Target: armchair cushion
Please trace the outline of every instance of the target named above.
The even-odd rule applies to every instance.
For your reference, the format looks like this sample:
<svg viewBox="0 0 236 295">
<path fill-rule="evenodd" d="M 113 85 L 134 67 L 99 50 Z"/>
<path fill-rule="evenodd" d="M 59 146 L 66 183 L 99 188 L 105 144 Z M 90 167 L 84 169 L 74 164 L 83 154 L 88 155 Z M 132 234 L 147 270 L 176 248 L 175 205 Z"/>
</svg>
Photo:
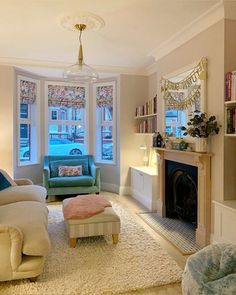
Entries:
<svg viewBox="0 0 236 295">
<path fill-rule="evenodd" d="M 56 177 L 58 176 L 58 172 L 59 166 L 77 166 L 81 165 L 82 167 L 82 174 L 85 175 L 89 175 L 89 167 L 88 158 L 84 158 L 80 159 L 72 159 L 62 160 L 50 161 L 50 172 L 51 170 L 50 176 L 52 177 Z"/>
<path fill-rule="evenodd" d="M 59 187 L 68 187 L 87 186 L 92 186 L 95 184 L 95 180 L 92 176 L 84 175 L 82 176 L 70 176 L 64 177 L 66 176 L 61 177 L 57 177 L 49 178 L 48 182 L 50 188 Z"/>
</svg>

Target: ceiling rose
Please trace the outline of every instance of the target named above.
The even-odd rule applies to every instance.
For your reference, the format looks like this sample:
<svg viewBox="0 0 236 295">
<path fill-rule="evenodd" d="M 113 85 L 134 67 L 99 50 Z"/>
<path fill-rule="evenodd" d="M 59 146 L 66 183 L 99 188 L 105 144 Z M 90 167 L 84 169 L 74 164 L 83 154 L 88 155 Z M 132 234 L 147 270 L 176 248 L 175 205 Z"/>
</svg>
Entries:
<svg viewBox="0 0 236 295">
<path fill-rule="evenodd" d="M 64 16 L 59 19 L 59 25 L 68 30 L 75 31 L 77 31 L 75 27 L 75 24 L 86 24 L 86 29 L 96 31 L 103 27 L 105 25 L 105 21 L 100 17 L 94 14 L 87 12 L 83 12 L 76 14 L 72 15 Z"/>
</svg>

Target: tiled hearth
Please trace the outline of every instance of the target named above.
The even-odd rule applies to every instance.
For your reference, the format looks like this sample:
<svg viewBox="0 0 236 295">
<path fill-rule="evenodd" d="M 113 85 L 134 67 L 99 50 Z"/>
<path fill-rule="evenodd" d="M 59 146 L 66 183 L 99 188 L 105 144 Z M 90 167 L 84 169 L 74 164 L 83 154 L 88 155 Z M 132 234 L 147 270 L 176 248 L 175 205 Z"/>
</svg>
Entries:
<svg viewBox="0 0 236 295">
<path fill-rule="evenodd" d="M 158 207 L 157 212 L 162 216 L 166 216 L 165 195 L 165 161 L 167 160 L 185 164 L 197 167 L 197 199 L 197 218 L 196 239 L 197 243 L 201 246 L 209 245 L 210 241 L 211 204 L 210 187 L 210 166 L 211 154 L 204 153 L 188 152 L 158 148 L 156 150 L 159 156 L 158 163 Z"/>
</svg>

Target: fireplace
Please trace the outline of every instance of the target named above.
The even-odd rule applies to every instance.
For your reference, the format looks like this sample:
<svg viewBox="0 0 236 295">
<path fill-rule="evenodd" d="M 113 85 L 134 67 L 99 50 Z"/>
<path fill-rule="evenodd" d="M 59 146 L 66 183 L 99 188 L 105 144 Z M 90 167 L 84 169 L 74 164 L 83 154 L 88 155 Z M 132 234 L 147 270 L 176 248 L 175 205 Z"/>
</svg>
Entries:
<svg viewBox="0 0 236 295">
<path fill-rule="evenodd" d="M 192 224 L 197 228 L 197 195 L 198 171 L 197 167 L 173 161 L 165 160 L 165 203 L 166 217 L 175 218 L 188 222 Z"/>
<path fill-rule="evenodd" d="M 196 241 L 201 246 L 205 246 L 210 243 L 211 221 L 211 195 L 210 191 L 211 179 L 211 173 L 210 169 L 211 165 L 211 158 L 212 154 L 163 149 L 164 148 L 155 148 L 158 154 L 158 158 L 157 207 L 157 212 L 163 217 L 168 216 L 181 219 L 186 220 L 194 224 L 196 228 Z M 189 197 L 188 191 L 192 191 L 191 192 Z M 186 210 L 186 207 L 191 208 Z"/>
</svg>

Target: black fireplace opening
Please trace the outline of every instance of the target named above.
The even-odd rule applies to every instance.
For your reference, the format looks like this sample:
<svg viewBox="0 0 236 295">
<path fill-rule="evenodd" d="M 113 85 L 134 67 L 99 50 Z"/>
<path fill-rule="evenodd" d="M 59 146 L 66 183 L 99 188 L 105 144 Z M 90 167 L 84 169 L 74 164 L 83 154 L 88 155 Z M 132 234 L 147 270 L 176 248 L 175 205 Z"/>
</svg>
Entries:
<svg viewBox="0 0 236 295">
<path fill-rule="evenodd" d="M 197 167 L 173 161 L 165 160 L 165 197 L 166 213 L 166 217 L 172 218 L 176 218 L 192 224 L 197 228 L 197 194 L 198 190 L 197 187 L 198 171 Z"/>
</svg>

